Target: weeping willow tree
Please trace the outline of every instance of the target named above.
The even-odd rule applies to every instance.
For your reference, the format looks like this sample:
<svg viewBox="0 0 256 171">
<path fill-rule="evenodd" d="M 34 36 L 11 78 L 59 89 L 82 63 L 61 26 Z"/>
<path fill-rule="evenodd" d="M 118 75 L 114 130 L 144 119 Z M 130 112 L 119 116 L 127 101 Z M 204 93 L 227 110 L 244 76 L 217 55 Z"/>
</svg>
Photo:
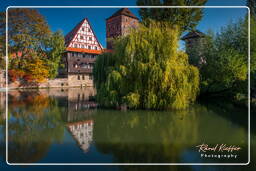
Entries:
<svg viewBox="0 0 256 171">
<path fill-rule="evenodd" d="M 151 21 L 148 27 L 141 25 L 135 30 L 131 30 L 131 33 L 127 36 L 119 38 L 115 43 L 114 49 L 112 53 L 104 53 L 97 58 L 94 70 L 94 80 L 97 91 L 96 99 L 101 106 L 106 107 L 117 107 L 121 105 L 127 105 L 129 109 L 134 109 L 138 108 L 143 109 L 179 109 L 187 107 L 191 102 L 195 101 L 197 95 L 199 90 L 199 73 L 198 69 L 188 64 L 188 56 L 183 52 L 178 50 L 179 32 L 178 28 L 172 27 L 167 23 Z"/>
</svg>

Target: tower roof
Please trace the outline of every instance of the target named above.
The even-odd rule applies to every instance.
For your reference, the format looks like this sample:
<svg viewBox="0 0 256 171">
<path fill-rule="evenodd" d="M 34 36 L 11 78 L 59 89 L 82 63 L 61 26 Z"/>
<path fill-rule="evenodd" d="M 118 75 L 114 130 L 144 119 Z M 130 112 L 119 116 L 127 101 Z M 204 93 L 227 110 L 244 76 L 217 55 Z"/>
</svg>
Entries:
<svg viewBox="0 0 256 171">
<path fill-rule="evenodd" d="M 123 15 L 133 18 L 139 20 L 128 8 L 122 8 L 120 9 L 113 14 L 113 15 L 108 18 L 107 19 L 107 20 L 114 17 L 118 16 Z"/>
<path fill-rule="evenodd" d="M 201 37 L 206 37 L 204 36 L 206 35 L 198 30 L 194 30 L 196 31 L 192 31 L 188 33 L 180 39 L 182 40 L 186 40 L 187 39 Z"/>
</svg>

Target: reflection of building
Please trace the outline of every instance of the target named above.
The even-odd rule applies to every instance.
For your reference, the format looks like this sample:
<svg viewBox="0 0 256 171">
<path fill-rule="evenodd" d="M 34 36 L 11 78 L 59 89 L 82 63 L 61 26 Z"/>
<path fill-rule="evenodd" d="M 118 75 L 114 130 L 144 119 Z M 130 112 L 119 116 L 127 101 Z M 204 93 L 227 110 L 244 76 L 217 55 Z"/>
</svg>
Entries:
<svg viewBox="0 0 256 171">
<path fill-rule="evenodd" d="M 0 117 L 1 117 L 0 121 L 1 119 L 5 120 L 6 116 L 5 110 L 6 108 L 6 92 L 0 92 Z"/>
<path fill-rule="evenodd" d="M 91 99 L 95 94 L 95 89 L 93 88 L 88 88 L 84 89 L 72 89 L 72 91 L 69 91 L 68 94 L 68 104 L 67 121 L 70 122 L 74 122 L 79 120 L 86 119 L 92 114 L 94 108 L 98 107 L 97 106 L 96 102 Z"/>
<path fill-rule="evenodd" d="M 69 131 L 70 131 L 77 142 L 82 150 L 85 152 L 87 152 L 89 149 L 90 143 L 92 142 L 93 138 L 93 124 L 94 124 L 93 120 L 85 120 L 87 121 L 83 121 L 74 123 L 69 123 L 68 126 Z"/>
</svg>

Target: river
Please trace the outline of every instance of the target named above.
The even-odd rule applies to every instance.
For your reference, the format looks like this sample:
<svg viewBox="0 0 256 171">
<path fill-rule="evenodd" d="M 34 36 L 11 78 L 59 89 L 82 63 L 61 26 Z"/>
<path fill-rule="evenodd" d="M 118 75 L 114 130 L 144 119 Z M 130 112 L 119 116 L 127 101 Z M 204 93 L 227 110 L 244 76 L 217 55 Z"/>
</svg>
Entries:
<svg viewBox="0 0 256 171">
<path fill-rule="evenodd" d="M 99 109 L 92 98 L 95 94 L 94 90 L 89 88 L 83 89 L 78 88 L 60 89 L 54 89 L 30 90 L 15 90 L 9 91 L 8 102 L 8 111 L 9 115 L 8 130 L 8 162 L 11 163 L 247 163 L 248 159 L 248 110 L 239 108 L 229 103 L 219 102 L 211 102 L 197 103 L 184 110 L 162 111 L 152 111 L 142 110 L 124 111 L 104 109 Z M 6 115 L 2 114 L 0 121 L 0 132 L 1 145 L 0 154 L 1 162 L 5 160 L 5 129 L 4 122 Z M 218 147 L 215 151 L 200 152 L 197 146 L 203 144 L 208 145 L 208 147 Z M 221 145 L 239 147 L 240 149 L 232 152 L 220 151 L 219 149 Z M 4 113 L 4 95 L 2 94 L 1 107 L 2 113 Z M 253 142 L 255 142 L 255 129 L 252 133 Z M 204 154 L 214 155 L 217 157 L 205 157 Z M 125 171 L 126 166 L 122 166 L 115 169 L 124 169 Z M 196 169 L 193 165 L 188 167 L 193 170 Z"/>
</svg>

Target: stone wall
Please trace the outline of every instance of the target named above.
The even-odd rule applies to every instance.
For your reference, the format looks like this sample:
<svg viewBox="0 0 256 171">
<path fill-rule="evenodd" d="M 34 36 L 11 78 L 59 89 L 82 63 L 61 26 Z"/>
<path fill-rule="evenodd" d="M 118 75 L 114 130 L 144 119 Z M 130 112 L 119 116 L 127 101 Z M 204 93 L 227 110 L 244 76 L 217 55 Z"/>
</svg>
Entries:
<svg viewBox="0 0 256 171">
<path fill-rule="evenodd" d="M 18 81 L 13 82 L 8 84 L 8 88 L 12 89 L 19 88 L 54 88 L 54 87 L 58 88 L 77 87 L 93 87 L 93 82 L 92 75 L 88 74 L 76 74 L 72 75 L 68 75 L 68 78 L 57 78 L 52 80 L 48 80 L 45 82 L 37 84 L 27 84 L 25 85 Z"/>
<path fill-rule="evenodd" d="M 72 75 L 68 75 L 68 81 L 69 87 L 93 87 L 93 82 L 92 75 L 88 74 L 76 74 Z"/>
<path fill-rule="evenodd" d="M 4 70 L 0 70 L 0 88 L 4 88 L 5 86 L 5 80 L 6 82 L 5 75 L 5 71 Z"/>
</svg>

